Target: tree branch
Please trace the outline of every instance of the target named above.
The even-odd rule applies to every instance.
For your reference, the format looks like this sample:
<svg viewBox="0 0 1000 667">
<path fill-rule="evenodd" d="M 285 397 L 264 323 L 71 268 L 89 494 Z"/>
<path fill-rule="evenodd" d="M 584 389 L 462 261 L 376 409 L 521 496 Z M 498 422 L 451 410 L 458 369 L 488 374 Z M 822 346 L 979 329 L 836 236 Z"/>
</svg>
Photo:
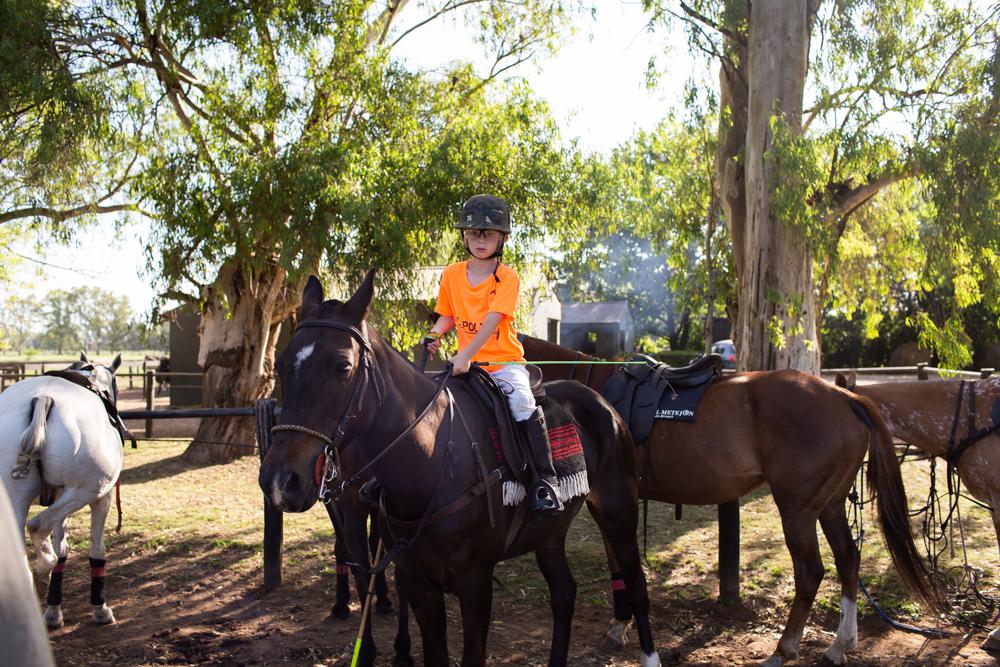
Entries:
<svg viewBox="0 0 1000 667">
<path fill-rule="evenodd" d="M 743 46 L 747 44 L 745 37 L 717 23 L 706 16 L 698 12 L 681 0 L 679 4 L 686 15 L 706 25 Z"/>
<path fill-rule="evenodd" d="M 0 214 L 0 224 L 19 219 L 39 217 L 45 217 L 57 222 L 62 222 L 68 219 L 89 214 L 100 214 L 129 211 L 136 212 L 149 217 L 157 217 L 153 214 L 145 211 L 135 204 L 100 205 L 96 203 L 91 203 L 67 209 L 59 209 L 38 206 L 12 210 Z"/>
</svg>

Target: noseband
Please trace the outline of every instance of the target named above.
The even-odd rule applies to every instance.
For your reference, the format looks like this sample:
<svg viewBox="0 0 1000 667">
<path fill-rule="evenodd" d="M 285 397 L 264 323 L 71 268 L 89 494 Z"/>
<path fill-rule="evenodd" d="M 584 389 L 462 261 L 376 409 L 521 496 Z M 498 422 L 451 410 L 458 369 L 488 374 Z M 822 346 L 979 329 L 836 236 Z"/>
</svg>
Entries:
<svg viewBox="0 0 1000 667">
<path fill-rule="evenodd" d="M 343 481 L 335 487 L 333 483 L 340 475 L 340 451 L 353 441 L 353 437 L 344 444 L 349 427 L 361 414 L 370 383 L 375 388 L 375 410 L 382 407 L 385 397 L 385 381 L 375 369 L 375 357 L 373 348 L 367 337 L 359 328 L 343 322 L 327 320 L 305 320 L 297 325 L 294 333 L 309 327 L 328 328 L 346 332 L 358 343 L 362 351 L 357 373 L 351 385 L 352 398 L 331 436 L 298 424 L 280 424 L 271 428 L 272 433 L 282 431 L 295 431 L 309 435 L 323 442 L 325 459 L 319 491 L 319 499 L 327 505 L 339 497 L 348 486 L 359 480 L 364 473 L 387 454 L 423 419 L 437 400 L 444 388 L 451 369 L 450 363 L 435 395 L 413 422 L 380 453 L 373 458 L 349 479 Z"/>
</svg>

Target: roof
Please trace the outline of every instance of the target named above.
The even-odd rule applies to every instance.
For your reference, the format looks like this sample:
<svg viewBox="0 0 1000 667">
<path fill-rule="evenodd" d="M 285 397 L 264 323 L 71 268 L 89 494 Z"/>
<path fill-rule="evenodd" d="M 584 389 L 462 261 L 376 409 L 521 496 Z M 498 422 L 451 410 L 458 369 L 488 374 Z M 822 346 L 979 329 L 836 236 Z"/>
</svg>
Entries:
<svg viewBox="0 0 1000 667">
<path fill-rule="evenodd" d="M 604 302 L 581 304 L 564 304 L 562 308 L 562 324 L 587 323 L 619 323 L 631 320 L 629 305 L 626 301 L 610 301 Z"/>
</svg>

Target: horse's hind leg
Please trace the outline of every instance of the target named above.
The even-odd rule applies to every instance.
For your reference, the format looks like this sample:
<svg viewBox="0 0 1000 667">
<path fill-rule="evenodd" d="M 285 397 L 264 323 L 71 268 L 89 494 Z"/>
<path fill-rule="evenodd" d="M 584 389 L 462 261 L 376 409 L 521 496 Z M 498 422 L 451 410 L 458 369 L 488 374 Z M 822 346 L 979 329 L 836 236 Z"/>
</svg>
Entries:
<svg viewBox="0 0 1000 667">
<path fill-rule="evenodd" d="M 553 618 L 553 632 L 550 650 L 549 667 L 567 664 L 572 619 L 574 610 L 577 587 L 566 559 L 564 536 L 555 544 L 542 546 L 536 550 L 536 559 L 549 588 L 551 609 Z"/>
<path fill-rule="evenodd" d="M 46 609 L 44 616 L 47 627 L 51 629 L 62 627 L 63 623 L 63 614 L 61 608 L 63 594 L 62 593 L 63 575 L 68 553 L 68 541 L 66 535 L 66 526 L 68 519 L 64 518 L 55 528 L 53 534 L 54 548 L 58 560 L 50 575 L 48 589 L 46 595 Z"/>
<path fill-rule="evenodd" d="M 456 583 L 455 592 L 459 599 L 461 611 L 463 631 L 463 667 L 478 667 L 486 665 L 486 641 L 491 618 L 493 584 L 492 579 L 493 567 L 479 567 L 464 573 Z"/>
<path fill-rule="evenodd" d="M 612 595 L 614 615 L 607 630 L 599 642 L 599 650 L 614 652 L 621 651 L 628 642 L 628 631 L 632 623 L 633 615 L 628 599 L 628 595 L 617 558 L 602 529 L 602 539 L 611 576 Z M 587 504 L 591 514 L 600 525 L 599 517 L 595 514 L 596 510 L 589 500 Z"/>
<path fill-rule="evenodd" d="M 795 593 L 787 622 L 774 654 L 764 663 L 766 667 L 776 667 L 798 656 L 800 642 L 809 613 L 824 574 L 816 530 L 816 516 L 803 509 L 790 509 L 782 505 L 776 489 L 774 497 L 779 508 L 786 543 L 792 558 L 794 574 Z"/>
<path fill-rule="evenodd" d="M 46 580 L 57 563 L 57 557 L 49 538 L 56 527 L 63 523 L 68 516 L 80 509 L 91 501 L 91 497 L 89 493 L 79 489 L 69 488 L 63 490 L 53 504 L 39 513 L 27 522 L 27 526 L 36 554 L 35 573 Z"/>
<path fill-rule="evenodd" d="M 835 665 L 844 664 L 846 652 L 857 647 L 857 597 L 860 556 L 850 531 L 843 500 L 838 498 L 825 508 L 819 519 L 825 535 L 834 554 L 837 570 L 841 585 L 841 617 L 835 641 L 825 652 L 825 658 Z"/>
<path fill-rule="evenodd" d="M 106 520 L 110 509 L 113 490 L 91 503 L 91 541 L 90 550 L 91 586 L 90 602 L 92 606 L 92 618 L 96 624 L 110 624 L 115 622 L 115 618 L 111 608 L 107 606 L 105 596 L 106 568 L 106 555 L 104 541 L 104 532 Z"/>
<path fill-rule="evenodd" d="M 387 614 L 392 612 L 392 603 L 388 596 L 388 587 L 384 570 L 376 575 L 374 591 L 375 595 L 375 611 L 381 614 Z M 365 517 L 366 523 L 370 516 L 370 525 L 368 543 L 372 559 L 377 552 L 378 543 L 380 538 L 376 529 L 376 524 L 378 515 L 375 509 L 365 513 Z"/>
<path fill-rule="evenodd" d="M 641 565 L 641 558 L 635 535 L 638 522 L 638 512 L 633 500 L 629 500 L 627 496 L 622 498 L 622 511 L 610 516 L 607 509 L 599 509 L 595 506 L 590 506 L 591 512 L 597 522 L 605 541 L 606 546 L 613 554 L 618 565 L 625 588 L 628 605 L 634 615 L 641 652 L 641 667 L 653 667 L 661 664 L 654 644 L 649 616 L 649 600 L 646 580 Z M 606 501 L 605 506 L 610 507 L 611 503 Z"/>
</svg>

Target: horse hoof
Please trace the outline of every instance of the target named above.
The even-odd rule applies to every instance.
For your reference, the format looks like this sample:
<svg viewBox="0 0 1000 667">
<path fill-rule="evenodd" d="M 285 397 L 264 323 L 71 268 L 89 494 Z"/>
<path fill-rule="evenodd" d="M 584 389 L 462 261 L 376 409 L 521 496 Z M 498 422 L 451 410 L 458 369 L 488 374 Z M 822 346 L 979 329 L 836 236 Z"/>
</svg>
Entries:
<svg viewBox="0 0 1000 667">
<path fill-rule="evenodd" d="M 614 618 L 609 625 L 608 629 L 601 638 L 598 644 L 598 650 L 605 653 L 618 653 L 626 646 L 628 639 L 628 630 L 632 621 L 620 621 Z"/>
<path fill-rule="evenodd" d="M 333 618 L 337 620 L 344 620 L 350 618 L 350 611 L 349 607 L 345 605 L 343 606 L 336 605 L 332 607 L 330 615 Z"/>
<path fill-rule="evenodd" d="M 44 613 L 44 618 L 46 625 L 49 629 L 57 629 L 63 626 L 64 624 L 63 614 L 59 606 L 49 606 Z"/>
<path fill-rule="evenodd" d="M 641 667 L 661 667 L 662 664 L 659 657 L 658 652 L 654 651 L 651 654 L 647 655 L 643 653 L 640 660 Z"/>
<path fill-rule="evenodd" d="M 983 650 L 995 654 L 1000 652 L 1000 628 L 991 631 L 984 642 L 979 646 Z"/>
<path fill-rule="evenodd" d="M 115 617 L 111 609 L 105 605 L 100 606 L 95 606 L 93 609 L 92 618 L 95 623 L 101 625 L 106 625 L 115 623 L 116 621 Z"/>
<path fill-rule="evenodd" d="M 763 663 L 761 663 L 761 667 L 781 667 L 784 663 L 785 660 L 783 656 L 778 653 L 776 653 L 771 656 Z"/>
<path fill-rule="evenodd" d="M 413 659 L 410 655 L 395 655 L 392 661 L 392 667 L 415 667 L 415 663 Z"/>
<path fill-rule="evenodd" d="M 376 601 L 375 607 L 375 611 L 379 614 L 389 614 L 393 612 L 393 605 L 391 601 L 387 600 Z"/>
</svg>

